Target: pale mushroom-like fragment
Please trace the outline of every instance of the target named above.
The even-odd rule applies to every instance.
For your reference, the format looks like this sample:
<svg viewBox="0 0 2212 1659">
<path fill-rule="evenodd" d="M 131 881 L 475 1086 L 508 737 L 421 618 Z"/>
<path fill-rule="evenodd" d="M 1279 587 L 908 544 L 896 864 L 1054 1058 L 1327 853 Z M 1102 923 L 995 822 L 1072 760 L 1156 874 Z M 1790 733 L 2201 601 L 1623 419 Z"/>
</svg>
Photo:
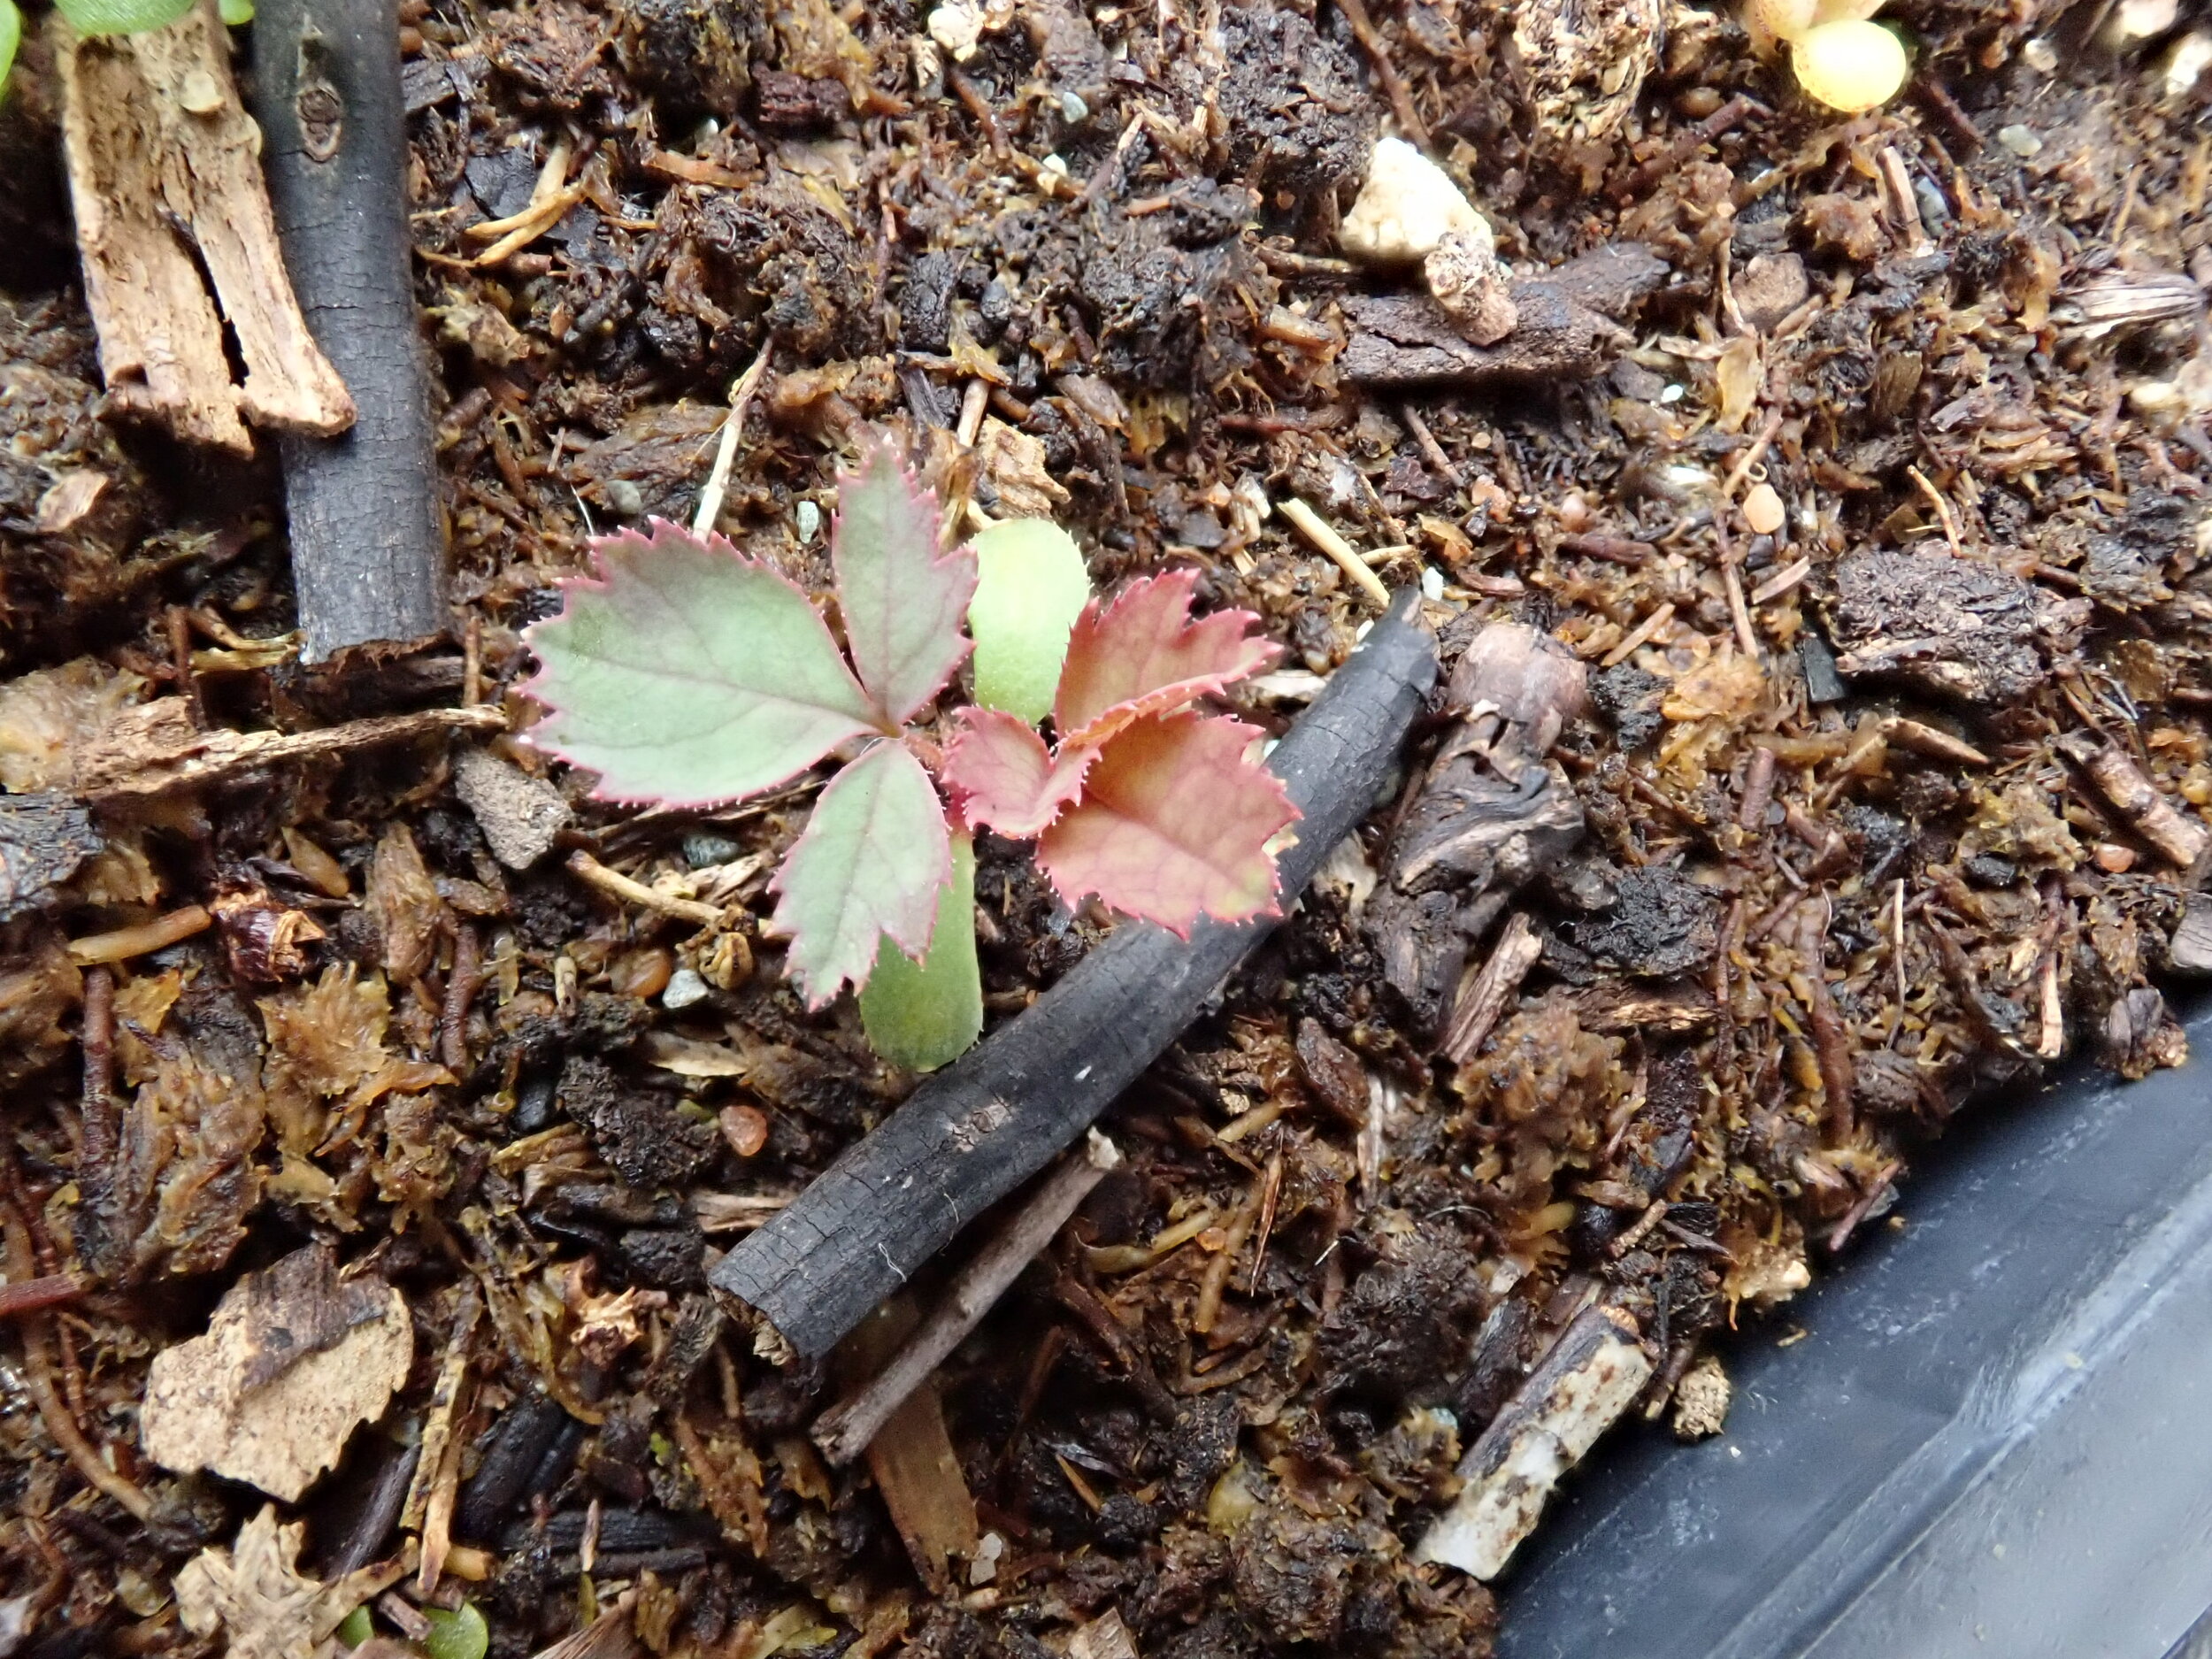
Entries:
<svg viewBox="0 0 2212 1659">
<path fill-rule="evenodd" d="M 1540 144 L 1552 149 L 1606 138 L 1617 129 L 1633 108 L 1646 75 L 1656 65 L 1666 36 L 1667 0 L 1527 0 L 1517 9 L 1513 41 L 1523 67 Z"/>
<path fill-rule="evenodd" d="M 1432 296 L 1454 319 L 1463 335 L 1477 345 L 1494 345 L 1513 332 L 1518 314 L 1508 287 L 1508 275 L 1496 257 L 1491 235 L 1486 226 L 1479 234 L 1460 231 L 1448 233 L 1425 259 L 1425 274 Z"/>
<path fill-rule="evenodd" d="M 1366 181 L 1338 231 L 1340 248 L 1351 257 L 1373 265 L 1402 265 L 1425 260 L 1448 234 L 1458 232 L 1489 241 L 1488 227 L 1447 173 L 1411 144 L 1387 136 L 1376 142 Z"/>
</svg>

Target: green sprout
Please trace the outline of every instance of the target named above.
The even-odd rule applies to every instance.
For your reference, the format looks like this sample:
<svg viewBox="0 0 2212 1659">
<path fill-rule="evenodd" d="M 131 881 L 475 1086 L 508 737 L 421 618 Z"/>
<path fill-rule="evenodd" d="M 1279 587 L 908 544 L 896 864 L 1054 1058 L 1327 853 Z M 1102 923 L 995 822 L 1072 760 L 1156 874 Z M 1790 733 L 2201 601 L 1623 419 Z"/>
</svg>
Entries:
<svg viewBox="0 0 2212 1659">
<path fill-rule="evenodd" d="M 186 16 L 195 0 L 57 0 L 57 9 L 77 32 L 87 36 L 138 33 L 167 26 Z M 0 0 L 0 99 L 5 96 L 4 81 L 16 58 L 23 26 L 22 14 L 13 0 Z M 228 27 L 241 27 L 251 22 L 254 13 L 252 0 L 219 0 L 220 19 Z"/>
</svg>

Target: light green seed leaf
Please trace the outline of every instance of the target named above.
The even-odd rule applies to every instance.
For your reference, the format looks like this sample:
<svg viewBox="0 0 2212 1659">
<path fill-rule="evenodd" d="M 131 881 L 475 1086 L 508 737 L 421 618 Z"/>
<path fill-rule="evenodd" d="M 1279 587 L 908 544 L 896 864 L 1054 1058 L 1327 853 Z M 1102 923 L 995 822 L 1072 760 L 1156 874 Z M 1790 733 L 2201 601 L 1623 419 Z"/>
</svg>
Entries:
<svg viewBox="0 0 2212 1659">
<path fill-rule="evenodd" d="M 243 27 L 251 23 L 255 14 L 254 0 L 219 0 L 219 14 L 225 25 L 233 27 Z"/>
<path fill-rule="evenodd" d="M 338 1625 L 334 1633 L 341 1643 L 349 1649 L 358 1647 L 373 1634 L 373 1626 L 368 1607 L 362 1605 L 355 1607 Z"/>
<path fill-rule="evenodd" d="M 434 1608 L 422 1609 L 431 1627 L 422 1641 L 429 1659 L 483 1659 L 488 1648 L 488 1632 L 486 1621 L 472 1603 L 465 1603 L 457 1612 Z"/>
<path fill-rule="evenodd" d="M 974 1043 L 982 1028 L 983 1010 L 973 918 L 974 859 L 971 838 L 962 833 L 952 838 L 953 878 L 939 893 L 936 919 L 926 956 L 918 963 L 887 939 L 880 943 L 873 971 L 859 998 L 860 1013 L 870 1044 L 883 1059 L 916 1071 L 929 1071 L 949 1063 Z"/>
<path fill-rule="evenodd" d="M 808 825 L 772 884 L 780 897 L 772 925 L 791 938 L 786 966 L 812 1008 L 832 1001 L 845 983 L 865 984 L 887 934 L 902 951 L 924 951 L 936 923 L 938 894 L 952 872 L 949 831 L 935 787 L 919 762 L 902 741 L 879 742 L 841 771 L 818 800 Z"/>
<path fill-rule="evenodd" d="M 1008 712 L 1033 726 L 1050 712 L 1074 622 L 1092 595 L 1080 549 L 1065 530 L 1045 519 L 1015 519 L 991 526 L 971 543 L 980 563 L 978 586 L 969 611 L 969 627 L 974 640 L 974 701 L 984 708 Z"/>
<path fill-rule="evenodd" d="M 58 0 L 58 10 L 80 34 L 88 35 L 135 33 L 164 27 L 185 16 L 192 9 L 193 0 Z"/>
<path fill-rule="evenodd" d="M 12 65 L 19 42 L 22 23 L 20 12 L 12 0 L 0 0 L 0 99 L 5 99 L 5 79 Z"/>
</svg>

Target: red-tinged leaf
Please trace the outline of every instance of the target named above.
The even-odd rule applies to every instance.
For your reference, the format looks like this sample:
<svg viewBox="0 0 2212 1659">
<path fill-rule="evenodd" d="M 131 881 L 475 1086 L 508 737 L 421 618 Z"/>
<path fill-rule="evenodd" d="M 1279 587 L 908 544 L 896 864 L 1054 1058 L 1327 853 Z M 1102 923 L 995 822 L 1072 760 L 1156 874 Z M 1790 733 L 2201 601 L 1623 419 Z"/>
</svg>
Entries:
<svg viewBox="0 0 2212 1659">
<path fill-rule="evenodd" d="M 772 885 L 780 896 L 772 925 L 791 939 L 786 965 L 812 1008 L 833 999 L 845 983 L 865 984 L 884 936 L 911 957 L 924 955 L 935 922 L 938 894 L 951 874 L 950 837 L 936 790 L 919 762 L 902 742 L 878 742 L 840 772 L 818 798 L 809 823 Z"/>
<path fill-rule="evenodd" d="M 934 696 L 971 649 L 961 625 L 977 583 L 977 558 L 966 547 L 938 556 L 939 516 L 933 493 L 918 488 L 911 476 L 887 448 L 872 444 L 864 450 L 859 472 L 840 478 L 838 511 L 832 535 L 832 558 L 849 648 L 860 677 L 888 724 L 902 725 Z"/>
<path fill-rule="evenodd" d="M 1188 614 L 1197 575 L 1187 569 L 1132 582 L 1102 611 L 1094 601 L 1084 610 L 1072 632 L 1057 694 L 1054 717 L 1064 744 L 1098 741 L 1137 718 L 1170 710 L 1259 672 L 1277 660 L 1278 647 L 1248 633 L 1259 618 L 1246 611 L 1222 611 L 1194 623 Z"/>
<path fill-rule="evenodd" d="M 1139 719 L 1113 737 L 1088 773 L 1080 803 L 1063 812 L 1038 841 L 1037 860 L 1069 903 L 1094 894 L 1118 910 L 1154 921 L 1184 936 L 1202 914 L 1233 922 L 1275 911 L 1276 865 L 1267 844 L 1299 815 L 1278 779 L 1246 754 L 1260 730 L 1239 720 L 1183 711 Z"/>
<path fill-rule="evenodd" d="M 1057 757 L 1050 755 L 1036 732 L 1015 715 L 971 707 L 959 711 L 960 728 L 946 749 L 941 775 L 967 823 L 988 826 L 1012 839 L 1036 837 L 1082 791 L 1085 777 L 1100 752 L 1094 748 L 1063 749 Z"/>
<path fill-rule="evenodd" d="M 699 805 L 751 795 L 791 778 L 844 741 L 876 727 L 879 720 L 806 595 L 779 573 L 739 554 L 718 535 L 702 539 L 657 518 L 644 536 L 632 531 L 594 541 L 595 575 L 565 582 L 565 609 L 526 632 L 541 671 L 525 689 L 551 711 L 529 734 L 534 746 L 601 775 L 594 793 L 606 798 Z"/>
</svg>

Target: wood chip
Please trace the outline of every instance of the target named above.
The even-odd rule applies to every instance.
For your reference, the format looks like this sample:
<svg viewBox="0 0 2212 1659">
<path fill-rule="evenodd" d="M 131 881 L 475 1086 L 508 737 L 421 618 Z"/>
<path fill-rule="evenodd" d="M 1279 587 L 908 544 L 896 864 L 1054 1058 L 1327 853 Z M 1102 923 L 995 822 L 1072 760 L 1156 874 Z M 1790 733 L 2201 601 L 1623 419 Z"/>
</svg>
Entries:
<svg viewBox="0 0 2212 1659">
<path fill-rule="evenodd" d="M 287 762 L 331 756 L 442 733 L 491 733 L 505 729 L 505 716 L 495 708 L 445 709 L 365 719 L 299 733 L 196 729 L 185 698 L 170 697 L 125 708 L 80 745 L 73 757 L 72 793 L 99 803 L 160 797 L 234 779 L 251 772 Z"/>
<path fill-rule="evenodd" d="M 251 1485 L 287 1502 L 296 1501 L 320 1473 L 335 1464 L 355 1427 L 381 1415 L 392 1394 L 405 1382 L 413 1351 L 413 1325 L 403 1296 L 378 1277 L 341 1278 L 327 1246 L 310 1246 L 238 1282 L 219 1304 L 205 1334 L 160 1351 L 151 1363 L 141 1420 L 142 1442 L 149 1458 L 180 1473 L 206 1470 Z"/>
<path fill-rule="evenodd" d="M 457 757 L 454 768 L 456 791 L 474 817 L 495 856 L 510 870 L 525 871 L 549 851 L 573 817 L 566 800 L 550 782 L 531 776 L 484 749 L 470 749 Z"/>
<path fill-rule="evenodd" d="M 167 27 L 84 38 L 58 18 L 52 27 L 64 100 L 63 140 L 89 308 L 98 334 L 100 362 L 111 396 L 119 407 L 161 421 L 179 438 L 247 455 L 253 448 L 245 423 L 331 437 L 352 426 L 357 413 L 346 387 L 311 336 L 285 268 L 259 161 L 260 132 L 241 106 L 231 70 L 229 37 L 211 5 L 197 5 Z M 224 325 L 245 368 L 243 386 L 233 382 Z"/>
<path fill-rule="evenodd" d="M 2177 869 L 2194 870 L 2212 846 L 2212 834 L 2200 821 L 2185 816 L 2170 803 L 2124 749 L 2085 732 L 2075 732 L 2058 741 L 2057 748 L 2076 763 L 2131 828 Z"/>
<path fill-rule="evenodd" d="M 1532 1531 L 1559 1477 L 1578 1462 L 1639 1394 L 1654 1369 L 1638 1340 L 1634 1320 L 1619 1310 L 1593 1306 L 1577 1317 L 1463 1457 L 1457 1471 L 1465 1486 L 1452 1507 L 1432 1525 L 1415 1551 L 1415 1560 L 1446 1563 L 1486 1581 L 1501 1572 L 1521 1541 Z"/>
</svg>

